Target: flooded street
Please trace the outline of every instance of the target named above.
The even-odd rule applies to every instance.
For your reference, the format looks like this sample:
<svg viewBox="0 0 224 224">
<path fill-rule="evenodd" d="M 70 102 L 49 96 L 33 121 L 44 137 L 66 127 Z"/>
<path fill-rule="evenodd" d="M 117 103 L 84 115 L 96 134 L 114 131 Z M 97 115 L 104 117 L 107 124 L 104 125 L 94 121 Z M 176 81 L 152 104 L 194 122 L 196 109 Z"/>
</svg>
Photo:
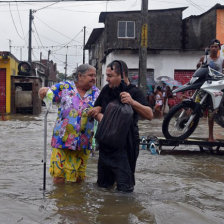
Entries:
<svg viewBox="0 0 224 224">
<path fill-rule="evenodd" d="M 197 154 L 199 153 L 170 155 L 152 155 L 148 150 L 141 150 L 137 163 L 135 192 L 131 194 L 125 194 L 119 193 L 114 190 L 100 190 L 96 185 L 97 163 L 98 153 L 91 157 L 88 164 L 86 183 L 77 184 L 53 185 L 47 169 L 47 182 L 45 194 L 43 191 L 43 165 L 44 131 L 44 107 L 43 112 L 38 116 L 17 115 L 5 117 L 5 121 L 0 120 L 0 136 L 1 151 L 0 174 L 0 223 L 7 224 L 21 223 L 28 224 L 38 223 L 51 224 L 124 224 L 218 224 L 224 223 L 224 157 L 220 155 L 213 155 L 209 153 Z M 162 136 L 160 119 L 151 121 L 140 121 L 140 136 L 146 136 L 151 135 Z M 48 116 L 48 144 L 47 167 L 49 167 L 51 134 L 56 117 L 56 108 Z M 207 119 L 203 119 L 193 136 L 207 137 L 208 133 Z M 215 138 L 224 139 L 224 133 L 222 128 L 215 126 Z M 191 150 L 198 150 L 196 146 L 191 146 Z"/>
</svg>

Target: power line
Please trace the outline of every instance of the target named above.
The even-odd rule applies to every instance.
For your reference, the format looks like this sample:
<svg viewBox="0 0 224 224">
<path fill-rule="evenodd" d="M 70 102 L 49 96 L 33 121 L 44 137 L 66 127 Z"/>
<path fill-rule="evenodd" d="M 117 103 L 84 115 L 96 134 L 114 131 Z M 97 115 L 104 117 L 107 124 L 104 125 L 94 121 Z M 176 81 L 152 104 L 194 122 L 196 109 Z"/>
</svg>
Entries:
<svg viewBox="0 0 224 224">
<path fill-rule="evenodd" d="M 68 55 L 66 56 L 73 57 L 78 57 L 83 55 L 81 54 L 77 54 L 75 55 L 71 54 L 67 54 Z M 66 54 L 62 54 L 54 53 L 54 55 L 63 56 L 65 56 Z"/>
<path fill-rule="evenodd" d="M 63 45 L 58 42 L 47 37 L 45 35 L 39 34 L 40 36 L 49 41 L 59 44 L 61 46 Z"/>
<path fill-rule="evenodd" d="M 19 33 L 16 26 L 13 16 L 11 11 L 10 2 L 9 4 L 9 9 L 10 13 L 13 23 L 13 24 L 18 35 L 23 41 L 24 39 Z"/>
<path fill-rule="evenodd" d="M 25 38 L 25 36 L 23 28 L 21 19 L 19 10 L 18 5 L 16 2 L 17 11 L 19 16 L 19 19 L 22 31 L 25 43 L 26 43 Z"/>
<path fill-rule="evenodd" d="M 73 37 L 70 41 L 65 44 L 63 45 L 65 46 L 63 46 L 57 50 L 56 50 L 53 52 L 58 51 L 64 47 L 68 46 L 72 41 L 76 41 L 74 39 L 83 31 L 81 30 L 80 32 Z"/>
<path fill-rule="evenodd" d="M 34 26 L 34 28 L 36 32 L 38 38 L 41 45 L 42 46 L 43 46 L 42 42 L 37 31 L 36 26 L 34 22 L 35 21 L 32 21 Z"/>
<path fill-rule="evenodd" d="M 11 1 L 7 0 L 3 0 L 1 1 L 0 2 L 1 3 L 7 3 L 11 2 L 16 3 L 14 2 L 23 3 L 28 3 L 26 2 L 31 3 L 42 3 L 53 2 L 53 0 L 15 0 Z M 57 2 L 70 2 L 79 1 L 81 0 L 60 0 Z M 123 0 L 106 0 L 109 1 L 125 1 Z M 104 0 L 90 0 L 93 1 L 106 1 Z"/>
<path fill-rule="evenodd" d="M 202 7 L 190 0 L 186 0 L 188 3 L 200 11 L 203 12 L 204 10 Z"/>
<path fill-rule="evenodd" d="M 31 48 L 35 49 L 48 48 L 59 48 L 63 47 L 60 45 L 52 45 L 46 46 L 42 45 L 44 46 L 39 47 L 41 46 L 34 46 Z M 62 46 L 64 47 L 62 48 L 67 48 L 67 47 L 71 48 L 75 48 L 80 47 L 81 50 L 83 47 L 82 45 L 69 45 L 67 46 Z M 13 48 L 27 48 L 27 46 L 10 46 Z"/>
<path fill-rule="evenodd" d="M 44 7 L 40 8 L 34 11 L 36 12 L 49 7 L 56 4 L 60 2 L 61 1 L 56 1 L 58 2 L 55 2 L 51 4 Z"/>
<path fill-rule="evenodd" d="M 42 23 L 45 24 L 47 27 L 56 32 L 59 34 L 67 38 L 67 39 L 72 39 L 71 38 L 63 34 L 64 34 L 48 25 L 48 24 L 41 20 L 39 17 L 35 16 L 35 18 L 37 18 L 38 20 L 41 21 Z M 80 43 L 79 41 L 76 41 L 76 42 L 79 42 Z M 73 38 L 73 39 L 75 39 Z M 75 41 L 75 40 L 74 40 Z"/>
</svg>

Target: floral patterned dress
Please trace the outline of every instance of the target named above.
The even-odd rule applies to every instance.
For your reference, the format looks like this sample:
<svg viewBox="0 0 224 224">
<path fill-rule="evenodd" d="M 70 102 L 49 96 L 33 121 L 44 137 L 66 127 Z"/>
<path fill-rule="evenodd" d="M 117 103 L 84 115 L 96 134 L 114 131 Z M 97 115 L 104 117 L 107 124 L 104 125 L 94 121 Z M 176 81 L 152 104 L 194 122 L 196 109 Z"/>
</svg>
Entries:
<svg viewBox="0 0 224 224">
<path fill-rule="evenodd" d="M 58 115 L 54 129 L 51 144 L 53 148 L 65 149 L 76 150 L 84 149 L 85 150 L 91 150 L 92 141 L 94 124 L 94 120 L 87 116 L 88 111 L 94 106 L 95 101 L 99 94 L 99 89 L 95 86 L 90 89 L 86 93 L 83 98 L 79 94 L 74 82 L 63 82 L 52 86 L 51 89 L 54 95 L 53 101 L 57 103 L 59 107 L 58 110 Z"/>
<path fill-rule="evenodd" d="M 92 142 L 94 124 L 94 120 L 88 117 L 87 114 L 88 110 L 93 107 L 95 101 L 99 94 L 99 89 L 95 87 L 87 91 L 83 98 L 79 94 L 75 85 L 74 82 L 62 82 L 64 83 L 59 83 L 51 87 L 50 92 L 53 93 L 53 101 L 58 104 L 58 115 L 54 129 L 51 143 L 52 147 L 52 151 L 50 165 L 50 169 L 49 169 L 51 176 L 63 178 L 67 181 L 72 182 L 76 182 L 85 179 L 87 162 L 90 153 Z"/>
</svg>

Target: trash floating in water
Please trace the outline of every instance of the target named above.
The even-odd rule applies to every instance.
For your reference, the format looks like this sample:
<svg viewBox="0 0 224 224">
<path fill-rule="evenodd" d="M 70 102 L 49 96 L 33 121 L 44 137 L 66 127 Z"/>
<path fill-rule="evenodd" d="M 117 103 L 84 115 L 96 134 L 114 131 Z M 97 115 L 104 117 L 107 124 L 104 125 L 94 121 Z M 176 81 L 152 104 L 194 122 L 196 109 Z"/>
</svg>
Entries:
<svg viewBox="0 0 224 224">
<path fill-rule="evenodd" d="M 139 149 L 146 150 L 147 148 L 147 143 L 146 145 L 147 142 L 145 137 L 142 137 L 140 142 L 141 148 Z"/>
<path fill-rule="evenodd" d="M 149 148 L 151 152 L 152 155 L 159 154 L 157 152 L 157 148 L 155 147 L 157 147 L 154 142 L 150 141 L 149 144 L 150 145 Z"/>
</svg>

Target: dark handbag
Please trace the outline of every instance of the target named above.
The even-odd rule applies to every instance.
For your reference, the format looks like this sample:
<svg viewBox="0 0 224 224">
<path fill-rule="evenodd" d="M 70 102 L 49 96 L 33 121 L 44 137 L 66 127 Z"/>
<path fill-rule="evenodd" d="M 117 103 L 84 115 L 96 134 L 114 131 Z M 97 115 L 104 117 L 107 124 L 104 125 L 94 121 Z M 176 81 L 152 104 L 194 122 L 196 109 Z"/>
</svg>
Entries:
<svg viewBox="0 0 224 224">
<path fill-rule="evenodd" d="M 130 127 L 131 124 L 133 120 L 133 112 L 134 114 L 132 107 L 128 104 L 124 104 L 117 100 L 110 102 L 107 106 L 102 119 L 98 126 L 95 137 L 98 143 L 103 145 L 107 147 L 108 151 L 110 149 L 114 150 L 115 149 L 119 149 L 124 147 L 127 141 L 127 137 Z"/>
</svg>

